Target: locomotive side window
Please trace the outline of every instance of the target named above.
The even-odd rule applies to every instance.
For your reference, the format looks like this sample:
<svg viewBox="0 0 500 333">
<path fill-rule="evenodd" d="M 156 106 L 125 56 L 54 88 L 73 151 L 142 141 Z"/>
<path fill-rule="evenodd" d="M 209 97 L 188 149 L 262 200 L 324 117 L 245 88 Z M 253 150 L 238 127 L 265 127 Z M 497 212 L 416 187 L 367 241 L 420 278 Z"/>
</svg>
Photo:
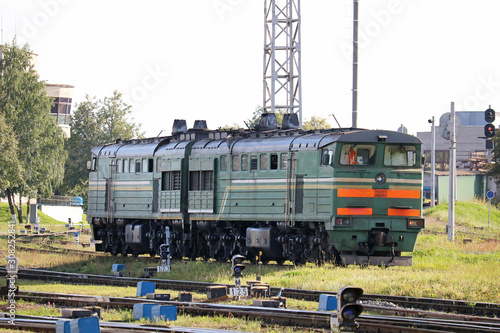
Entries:
<svg viewBox="0 0 500 333">
<path fill-rule="evenodd" d="M 277 170 L 278 168 L 278 155 L 276 154 L 272 154 L 270 155 L 271 157 L 271 162 L 270 169 L 273 170 Z"/>
<path fill-rule="evenodd" d="M 384 152 L 384 165 L 389 166 L 407 166 L 411 167 L 416 166 L 417 161 L 416 154 L 416 147 L 407 145 L 386 145 Z"/>
<path fill-rule="evenodd" d="M 204 170 L 206 171 L 202 171 L 201 178 L 202 176 L 202 190 L 213 190 L 214 188 L 214 172 L 211 170 Z"/>
<path fill-rule="evenodd" d="M 118 173 L 122 173 L 123 163 L 122 165 L 123 161 L 122 159 L 117 159 L 116 166 L 116 172 Z"/>
<path fill-rule="evenodd" d="M 243 154 L 241 158 L 241 171 L 248 171 L 249 163 L 249 159 L 247 154 Z"/>
<path fill-rule="evenodd" d="M 157 170 L 157 172 L 161 172 L 162 161 L 161 158 L 158 157 L 156 160 Z"/>
<path fill-rule="evenodd" d="M 128 159 L 124 159 L 123 162 L 123 173 L 128 173 L 129 171 L 129 163 Z"/>
<path fill-rule="evenodd" d="M 154 160 L 153 158 L 149 158 L 148 161 L 148 172 L 151 173 L 153 172 L 154 168 Z"/>
<path fill-rule="evenodd" d="M 232 158 L 232 171 L 239 171 L 240 169 L 240 156 L 238 155 L 233 155 Z"/>
<path fill-rule="evenodd" d="M 135 168 L 135 163 L 134 159 L 130 159 L 129 162 L 129 172 L 132 173 L 134 172 Z"/>
<path fill-rule="evenodd" d="M 141 160 L 136 160 L 135 167 L 135 173 L 140 173 L 141 171 Z"/>
<path fill-rule="evenodd" d="M 162 186 L 161 190 L 164 191 L 180 190 L 181 187 L 180 182 L 180 171 L 165 171 L 167 172 L 162 172 Z"/>
<path fill-rule="evenodd" d="M 266 154 L 261 154 L 260 157 L 260 170 L 267 170 L 268 166 L 268 155 Z"/>
<path fill-rule="evenodd" d="M 220 158 L 220 171 L 227 171 L 227 157 L 226 155 L 222 155 Z"/>
<path fill-rule="evenodd" d="M 334 151 L 325 149 L 322 150 L 321 159 L 321 166 L 327 166 L 331 165 L 333 161 Z"/>
<path fill-rule="evenodd" d="M 288 165 L 288 154 L 286 153 L 282 153 L 281 156 L 281 164 L 280 166 L 281 170 L 286 170 Z"/>
<path fill-rule="evenodd" d="M 204 191 L 213 190 L 213 186 L 214 180 L 213 175 L 213 171 L 209 170 L 207 171 L 190 171 L 190 191 Z"/>
<path fill-rule="evenodd" d="M 97 169 L 97 157 L 93 156 L 95 157 L 92 157 L 91 165 L 90 170 L 91 171 L 96 171 Z"/>
<path fill-rule="evenodd" d="M 257 157 L 253 156 L 251 157 L 250 166 L 250 171 L 253 172 L 257 170 L 258 168 L 258 162 Z"/>
<path fill-rule="evenodd" d="M 374 163 L 376 149 L 375 145 L 351 144 L 344 144 L 341 149 L 340 164 L 345 165 L 368 165 Z"/>
</svg>

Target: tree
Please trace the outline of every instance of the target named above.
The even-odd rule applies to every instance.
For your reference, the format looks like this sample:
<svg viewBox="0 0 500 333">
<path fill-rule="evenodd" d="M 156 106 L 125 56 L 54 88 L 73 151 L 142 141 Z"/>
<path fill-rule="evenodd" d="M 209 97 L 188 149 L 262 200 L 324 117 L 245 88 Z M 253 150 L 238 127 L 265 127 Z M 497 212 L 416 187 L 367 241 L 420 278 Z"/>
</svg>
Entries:
<svg viewBox="0 0 500 333">
<path fill-rule="evenodd" d="M 14 38 L 13 44 L 2 48 L 3 58 L 0 62 L 0 111 L 17 144 L 16 154 L 18 165 L 10 164 L 18 170 L 13 173 L 19 172 L 19 176 L 2 190 L 9 198 L 12 210 L 13 201 L 11 200 L 14 194 L 19 194 L 18 219 L 22 223 L 22 205 L 21 198 L 32 198 L 38 195 L 49 196 L 53 193 L 53 188 L 62 182 L 66 157 L 64 149 L 63 133 L 49 113 L 54 100 L 46 95 L 44 82 L 40 81 L 31 63 L 32 54 L 27 44 L 20 49 Z"/>
<path fill-rule="evenodd" d="M 494 177 L 498 182 L 500 179 L 500 135 L 497 130 L 497 132 L 493 138 L 492 138 L 494 142 L 494 147 L 492 157 L 492 163 L 487 164 L 488 174 L 489 176 Z"/>
<path fill-rule="evenodd" d="M 5 121 L 4 115 L 0 114 L 0 151 L 2 152 L 0 155 L 0 195 L 5 196 L 9 194 L 8 198 L 13 222 L 16 222 L 15 210 L 11 201 L 12 197 L 7 190 L 21 183 L 21 166 L 17 157 L 17 141 L 14 136 L 11 128 Z"/>
<path fill-rule="evenodd" d="M 66 150 L 68 154 L 65 170 L 65 176 L 63 185 L 59 190 L 60 192 L 72 195 L 80 195 L 84 200 L 84 207 L 87 202 L 88 180 L 88 172 L 86 169 L 86 163 L 90 158 L 90 152 L 92 148 L 103 144 L 115 142 L 118 139 L 129 139 L 142 137 L 144 135 L 140 131 L 140 125 L 130 122 L 127 118 L 131 112 L 131 107 L 123 102 L 121 93 L 114 91 L 112 97 L 105 97 L 103 101 L 86 96 L 84 101 L 76 105 L 76 111 L 74 112 L 70 121 L 71 131 L 71 135 L 66 144 Z"/>
<path fill-rule="evenodd" d="M 317 116 L 312 116 L 310 120 L 304 122 L 303 125 L 303 129 L 306 130 L 323 129 L 327 129 L 331 128 L 331 126 L 328 122 L 326 118 Z"/>
<path fill-rule="evenodd" d="M 248 119 L 245 123 L 248 127 L 253 129 L 257 125 L 258 125 L 261 118 L 262 113 L 264 113 L 264 109 L 260 106 L 258 106 L 254 111 L 252 117 L 253 118 Z M 285 115 L 285 110 L 279 109 L 275 112 L 277 122 L 279 127 L 281 125 L 283 118 L 284 113 Z"/>
</svg>

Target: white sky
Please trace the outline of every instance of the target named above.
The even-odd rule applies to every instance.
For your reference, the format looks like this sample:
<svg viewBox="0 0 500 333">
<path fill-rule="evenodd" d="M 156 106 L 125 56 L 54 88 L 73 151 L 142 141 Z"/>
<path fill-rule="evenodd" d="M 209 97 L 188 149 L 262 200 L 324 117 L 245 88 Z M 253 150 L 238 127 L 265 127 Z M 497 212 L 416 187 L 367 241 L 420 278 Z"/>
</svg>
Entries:
<svg viewBox="0 0 500 333">
<path fill-rule="evenodd" d="M 81 102 L 86 94 L 100 98 L 111 96 L 113 89 L 122 92 L 133 107 L 133 118 L 149 136 L 170 134 L 174 118 L 186 119 L 190 127 L 196 119 L 206 119 L 210 128 L 236 123 L 242 124 L 262 102 L 263 76 L 264 1 L 252 0 L 28 0 L 0 0 L 2 12 L 3 43 L 10 42 L 17 33 L 18 44 L 30 43 L 31 50 L 39 55 L 39 75 L 46 82 L 75 85 L 73 102 Z M 500 0 L 360 0 L 360 37 L 358 127 L 396 130 L 403 123 L 411 134 L 430 130 L 427 119 L 449 111 L 451 101 L 456 102 L 456 111 L 484 111 L 490 104 L 500 110 Z M 349 50 L 352 40 L 352 0 L 302 0 L 302 82 L 303 118 L 307 121 L 313 115 L 327 117 L 332 126 L 336 123 L 329 114 L 334 113 L 343 127 L 351 127 L 351 88 L 352 56 Z"/>
</svg>

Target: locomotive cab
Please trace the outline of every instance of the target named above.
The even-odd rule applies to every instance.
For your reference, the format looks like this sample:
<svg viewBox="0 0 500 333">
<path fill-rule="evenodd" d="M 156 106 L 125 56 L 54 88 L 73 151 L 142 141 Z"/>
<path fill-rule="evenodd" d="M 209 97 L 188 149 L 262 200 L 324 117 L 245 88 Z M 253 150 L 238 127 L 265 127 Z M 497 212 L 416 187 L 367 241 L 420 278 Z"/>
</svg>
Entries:
<svg viewBox="0 0 500 333">
<path fill-rule="evenodd" d="M 336 208 L 331 222 L 328 227 L 330 237 L 341 259 L 344 264 L 403 265 L 412 265 L 412 257 L 401 255 L 405 252 L 412 252 L 418 233 L 424 225 L 422 215 L 422 173 L 420 157 L 420 140 L 397 132 L 386 132 L 383 136 L 379 134 L 370 141 L 369 132 L 365 132 L 355 137 L 348 135 L 328 148 L 336 152 L 332 162 L 332 174 L 334 181 L 333 207 Z"/>
</svg>

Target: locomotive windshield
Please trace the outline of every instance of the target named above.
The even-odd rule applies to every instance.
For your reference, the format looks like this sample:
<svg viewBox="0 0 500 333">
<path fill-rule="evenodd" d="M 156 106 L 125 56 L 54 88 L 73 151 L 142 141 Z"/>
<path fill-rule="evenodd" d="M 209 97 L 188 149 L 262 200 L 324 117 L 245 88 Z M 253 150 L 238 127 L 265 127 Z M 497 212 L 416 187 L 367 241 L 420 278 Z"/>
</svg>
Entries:
<svg viewBox="0 0 500 333">
<path fill-rule="evenodd" d="M 416 147 L 411 145 L 386 145 L 384 152 L 384 166 L 399 166 L 412 167 L 416 166 L 417 161 L 416 154 Z"/>
<path fill-rule="evenodd" d="M 375 157 L 376 147 L 375 145 L 359 144 L 344 144 L 341 149 L 340 164 L 345 165 L 368 165 L 374 163 Z"/>
</svg>

